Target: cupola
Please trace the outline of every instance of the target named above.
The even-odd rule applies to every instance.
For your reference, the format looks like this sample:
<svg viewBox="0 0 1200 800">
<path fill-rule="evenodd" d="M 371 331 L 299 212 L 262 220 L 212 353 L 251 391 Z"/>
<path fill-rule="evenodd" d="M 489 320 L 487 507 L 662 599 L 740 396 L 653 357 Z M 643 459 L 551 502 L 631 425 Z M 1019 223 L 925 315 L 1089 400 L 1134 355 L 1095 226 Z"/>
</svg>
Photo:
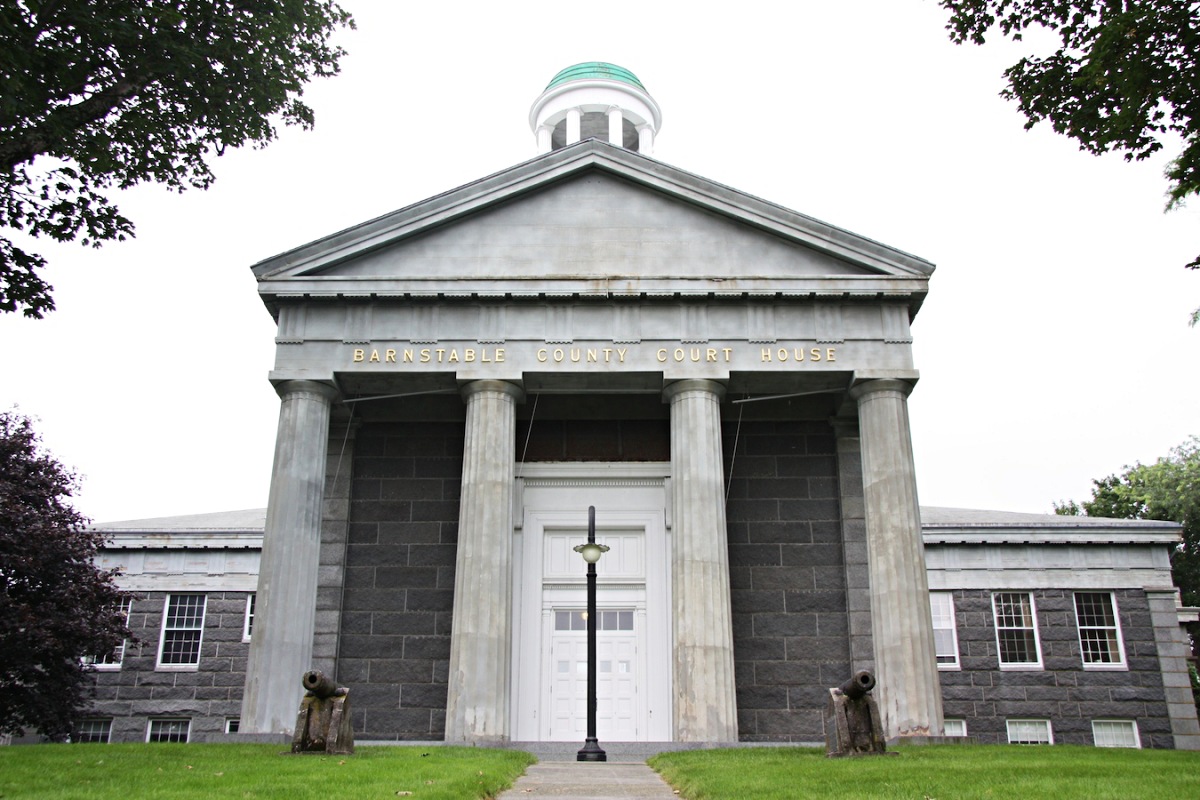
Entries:
<svg viewBox="0 0 1200 800">
<path fill-rule="evenodd" d="M 538 152 L 545 153 L 588 138 L 598 138 L 615 145 L 647 155 L 653 155 L 654 139 L 661 125 L 661 111 L 638 78 L 628 70 L 610 63 L 594 61 L 573 65 L 559 72 L 533 104 L 529 114 L 530 126 L 536 136 Z"/>
</svg>

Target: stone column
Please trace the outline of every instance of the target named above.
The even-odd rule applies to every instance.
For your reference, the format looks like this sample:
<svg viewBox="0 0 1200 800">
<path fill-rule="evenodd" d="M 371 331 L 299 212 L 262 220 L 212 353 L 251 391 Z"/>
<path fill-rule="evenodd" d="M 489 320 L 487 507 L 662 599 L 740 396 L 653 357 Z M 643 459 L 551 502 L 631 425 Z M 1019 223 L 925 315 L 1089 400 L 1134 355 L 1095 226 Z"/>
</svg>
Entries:
<svg viewBox="0 0 1200 800">
<path fill-rule="evenodd" d="M 620 107 L 616 106 L 610 106 L 607 111 L 608 121 L 608 142 L 616 147 L 624 147 L 623 113 Z"/>
<path fill-rule="evenodd" d="M 568 109 L 566 119 L 566 144 L 569 145 L 581 140 L 581 128 L 582 110 L 577 107 Z"/>
<path fill-rule="evenodd" d="M 687 742 L 736 742 L 737 725 L 730 588 L 719 406 L 725 389 L 715 381 L 688 379 L 669 384 L 663 394 L 670 403 L 673 529 L 672 538 L 674 720 L 676 740 Z"/>
<path fill-rule="evenodd" d="M 467 404 L 464 458 L 456 564 L 445 741 L 459 743 L 492 743 L 508 741 L 511 682 L 512 612 L 513 504 L 515 456 L 515 404 L 524 397 L 522 389 L 511 383 L 494 380 L 480 380 L 467 384 L 462 391 Z"/>
<path fill-rule="evenodd" d="M 654 132 L 654 128 L 646 123 L 637 127 L 639 138 L 639 151 L 642 155 L 653 156 Z"/>
<path fill-rule="evenodd" d="M 255 627 L 249 654 L 240 731 L 252 734 L 291 734 L 303 692 L 302 674 L 311 668 L 323 499 L 331 404 L 338 391 L 327 384 L 295 379 L 276 386 L 281 405 L 257 590 Z"/>
<path fill-rule="evenodd" d="M 858 401 L 870 582 L 870 593 L 877 687 L 875 695 L 882 714 L 886 736 L 941 736 L 943 731 L 941 694 L 937 670 L 907 405 L 911 384 L 897 380 L 871 380 L 853 387 L 850 395 Z"/>
</svg>

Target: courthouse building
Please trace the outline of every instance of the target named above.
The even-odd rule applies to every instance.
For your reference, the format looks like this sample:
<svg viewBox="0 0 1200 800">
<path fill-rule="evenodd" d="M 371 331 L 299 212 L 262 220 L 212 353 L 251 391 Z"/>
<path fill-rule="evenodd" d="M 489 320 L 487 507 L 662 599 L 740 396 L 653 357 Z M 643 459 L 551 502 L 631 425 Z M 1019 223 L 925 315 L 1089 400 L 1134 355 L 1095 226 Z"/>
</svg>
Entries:
<svg viewBox="0 0 1200 800">
<path fill-rule="evenodd" d="M 584 715 L 584 562 L 571 550 L 586 534 L 587 508 L 595 506 L 598 540 L 612 548 L 599 562 L 600 741 L 823 741 L 821 713 L 828 691 L 859 669 L 872 669 L 889 736 L 970 735 L 980 740 L 1200 747 L 1180 622 L 1195 617 L 1178 606 L 1167 559 L 1180 534 L 1175 524 L 918 509 L 906 399 L 917 380 L 910 325 L 926 298 L 932 263 L 671 166 L 653 157 L 662 113 L 637 78 L 622 68 L 593 61 L 566 69 L 539 95 L 528 116 L 540 154 L 519 165 L 254 265 L 261 297 L 278 324 L 273 382 L 282 400 L 268 510 L 102 525 L 115 537 L 103 563 L 124 566 L 141 643 L 100 663 L 95 715 L 85 721 L 84 738 L 205 738 L 230 730 L 268 735 L 292 731 L 305 669 L 320 668 L 350 688 L 356 738 L 480 743 L 581 741 Z"/>
</svg>

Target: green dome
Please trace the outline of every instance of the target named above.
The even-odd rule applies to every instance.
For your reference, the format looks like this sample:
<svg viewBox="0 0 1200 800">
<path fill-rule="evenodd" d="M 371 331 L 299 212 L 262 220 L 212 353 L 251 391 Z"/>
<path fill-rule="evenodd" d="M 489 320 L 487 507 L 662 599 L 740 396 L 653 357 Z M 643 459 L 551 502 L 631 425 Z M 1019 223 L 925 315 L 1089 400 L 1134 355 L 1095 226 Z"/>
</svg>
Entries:
<svg viewBox="0 0 1200 800">
<path fill-rule="evenodd" d="M 567 82 L 586 79 L 599 79 L 626 83 L 646 92 L 645 88 L 634 74 L 625 68 L 605 62 L 593 61 L 580 63 L 566 68 L 560 71 L 547 86 L 546 90 Z"/>
</svg>

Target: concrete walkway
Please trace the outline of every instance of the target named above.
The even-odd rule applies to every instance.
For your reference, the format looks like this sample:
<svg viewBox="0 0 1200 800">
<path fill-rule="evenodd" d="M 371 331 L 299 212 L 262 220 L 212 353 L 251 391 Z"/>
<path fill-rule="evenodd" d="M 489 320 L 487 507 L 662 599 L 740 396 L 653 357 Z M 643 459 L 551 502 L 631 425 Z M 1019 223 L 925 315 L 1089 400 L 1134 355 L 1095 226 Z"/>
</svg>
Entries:
<svg viewBox="0 0 1200 800">
<path fill-rule="evenodd" d="M 520 798 L 534 798 L 538 800 L 577 800 L 584 798 L 591 800 L 626 800 L 630 798 L 678 798 L 677 794 L 646 763 L 616 762 L 599 763 L 554 761 L 548 761 L 532 765 L 516 782 L 512 788 L 500 794 L 497 800 L 516 800 Z"/>
</svg>

